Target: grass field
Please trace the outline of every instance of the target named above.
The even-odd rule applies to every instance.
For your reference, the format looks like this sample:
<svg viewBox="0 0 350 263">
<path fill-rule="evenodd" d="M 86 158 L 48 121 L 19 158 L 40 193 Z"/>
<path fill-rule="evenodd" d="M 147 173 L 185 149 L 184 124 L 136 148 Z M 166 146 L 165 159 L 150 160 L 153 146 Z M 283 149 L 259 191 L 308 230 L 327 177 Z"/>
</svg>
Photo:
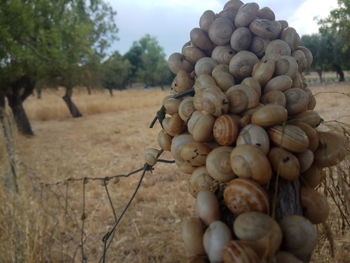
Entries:
<svg viewBox="0 0 350 263">
<path fill-rule="evenodd" d="M 81 237 L 83 186 L 81 181 L 47 188 L 43 191 L 32 191 L 32 177 L 44 183 L 51 183 L 70 177 L 103 177 L 127 172 L 143 166 L 143 150 L 148 147 L 157 147 L 156 136 L 160 129 L 158 123 L 153 130 L 147 127 L 168 91 L 152 90 L 135 90 L 115 92 L 115 97 L 109 97 L 108 93 L 100 91 L 89 96 L 83 91 L 77 92 L 73 98 L 85 117 L 74 119 L 70 118 L 62 99 L 63 91 L 44 92 L 42 101 L 32 97 L 24 104 L 31 120 L 36 136 L 31 138 L 15 135 L 15 146 L 17 153 L 20 196 L 12 198 L 6 204 L 2 202 L 0 209 L 0 244 L 0 255 L 4 262 L 43 262 L 72 262 L 73 257 L 77 262 L 81 262 Z M 171 164 L 158 164 L 153 172 L 147 174 L 142 187 L 124 218 L 108 253 L 108 262 L 185 262 L 185 257 L 180 232 L 182 218 L 194 214 L 194 200 L 187 190 L 187 175 L 183 175 Z M 85 219 L 84 252 L 89 262 L 97 262 L 102 252 L 102 237 L 113 224 L 114 220 L 103 183 L 90 180 L 85 186 Z M 350 93 L 350 85 L 333 85 L 312 88 L 317 100 L 317 110 L 325 120 L 337 120 L 350 123 L 349 105 L 350 97 L 337 93 L 323 93 L 330 92 Z M 350 234 L 335 232 L 334 236 L 336 247 L 335 259 L 331 259 L 327 242 L 321 242 L 312 262 L 350 262 Z M 139 175 L 135 175 L 130 178 L 110 181 L 107 186 L 118 214 L 129 198 L 138 181 Z M 0 147 L 0 162 L 6 164 L 4 147 Z M 9 200 L 4 191 L 0 198 Z M 163 158 L 171 159 L 170 155 L 166 153 Z M 4 164 L 2 171 L 7 169 Z"/>
</svg>

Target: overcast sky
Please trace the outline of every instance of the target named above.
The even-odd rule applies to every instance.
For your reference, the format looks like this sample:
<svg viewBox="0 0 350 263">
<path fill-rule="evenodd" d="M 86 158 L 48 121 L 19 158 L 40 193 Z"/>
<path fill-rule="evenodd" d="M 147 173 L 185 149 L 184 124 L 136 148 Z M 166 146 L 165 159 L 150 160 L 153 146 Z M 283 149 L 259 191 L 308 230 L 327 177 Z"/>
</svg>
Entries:
<svg viewBox="0 0 350 263">
<path fill-rule="evenodd" d="M 117 12 L 116 21 L 119 31 L 118 37 L 121 39 L 112 45 L 113 50 L 118 50 L 122 55 L 126 52 L 135 40 L 138 40 L 147 33 L 156 37 L 163 48 L 167 56 L 174 52 L 180 51 L 183 44 L 189 40 L 189 33 L 191 29 L 198 26 L 198 22 L 201 15 L 204 11 L 209 9 L 219 13 L 228 0 L 108 0 Z M 300 35 L 314 33 L 318 31 L 317 22 L 313 19 L 316 17 L 320 18 L 326 17 L 331 9 L 337 7 L 337 0 L 258 0 L 257 3 L 262 7 L 268 6 L 275 12 L 277 20 L 287 20 L 290 26 L 294 27 Z"/>
</svg>

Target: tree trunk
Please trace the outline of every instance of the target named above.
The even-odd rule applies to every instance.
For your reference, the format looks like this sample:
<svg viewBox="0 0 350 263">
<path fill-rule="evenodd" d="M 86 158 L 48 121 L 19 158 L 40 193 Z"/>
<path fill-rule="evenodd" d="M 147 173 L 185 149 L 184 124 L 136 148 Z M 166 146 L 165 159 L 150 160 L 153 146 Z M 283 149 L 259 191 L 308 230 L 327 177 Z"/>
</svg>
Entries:
<svg viewBox="0 0 350 263">
<path fill-rule="evenodd" d="M 37 99 L 41 99 L 42 97 L 42 89 L 38 88 L 36 90 L 36 95 Z"/>
<path fill-rule="evenodd" d="M 344 73 L 341 67 L 342 66 L 336 65 L 338 64 L 334 64 L 333 66 L 335 70 L 338 75 L 339 79 L 338 78 L 339 82 L 344 82 L 345 80 Z"/>
<path fill-rule="evenodd" d="M 71 87 L 66 87 L 66 92 L 64 96 L 62 97 L 66 104 L 73 118 L 83 117 L 79 110 L 77 106 L 74 103 L 71 98 L 73 93 L 73 88 Z"/>
<path fill-rule="evenodd" d="M 319 77 L 320 83 L 323 83 L 322 70 L 316 70 L 316 72 L 317 72 Z"/>
<path fill-rule="evenodd" d="M 113 89 L 111 88 L 108 89 L 108 90 L 111 97 L 115 96 L 114 95 L 113 93 Z"/>
<path fill-rule="evenodd" d="M 91 87 L 90 86 L 86 86 L 87 91 L 88 95 L 91 95 L 92 94 Z"/>
</svg>

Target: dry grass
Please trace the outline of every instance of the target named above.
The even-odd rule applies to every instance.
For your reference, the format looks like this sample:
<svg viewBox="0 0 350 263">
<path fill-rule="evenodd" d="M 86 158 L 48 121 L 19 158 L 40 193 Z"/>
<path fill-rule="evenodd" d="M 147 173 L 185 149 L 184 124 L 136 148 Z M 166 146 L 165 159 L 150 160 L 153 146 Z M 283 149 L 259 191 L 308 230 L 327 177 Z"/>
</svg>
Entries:
<svg viewBox="0 0 350 263">
<path fill-rule="evenodd" d="M 15 138 L 17 153 L 21 161 L 18 172 L 21 178 L 19 183 L 21 195 L 9 202 L 0 202 L 0 238 L 2 246 L 0 246 L 1 262 L 12 262 L 16 251 L 22 251 L 21 262 L 66 262 L 75 255 L 76 262 L 81 262 L 81 253 L 79 249 L 82 208 L 82 183 L 71 183 L 68 188 L 64 185 L 47 189 L 40 194 L 32 191 L 31 177 L 36 176 L 43 182 L 54 182 L 68 177 L 107 176 L 128 172 L 141 166 L 143 162 L 143 149 L 157 145 L 156 138 L 160 126 L 150 129 L 146 128 L 167 92 L 156 90 L 117 91 L 114 98 L 110 98 L 106 92 L 92 95 L 78 94 L 74 99 L 86 116 L 76 119 L 67 118 L 68 114 L 61 98 L 62 92 L 44 93 L 42 102 L 32 97 L 25 105 L 31 119 L 36 136 L 32 138 L 19 136 Z M 172 263 L 185 261 L 184 251 L 180 233 L 181 219 L 194 213 L 194 200 L 187 190 L 187 176 L 181 174 L 171 165 L 159 164 L 154 172 L 146 176 L 143 186 L 122 222 L 108 255 L 108 262 L 161 262 Z M 104 188 L 100 183 L 89 182 L 86 186 L 86 239 L 85 251 L 89 262 L 97 262 L 102 250 L 101 238 L 113 224 L 113 214 L 107 200 Z M 328 242 L 322 241 L 313 262 L 349 262 L 350 254 L 350 233 L 343 235 L 332 225 L 336 247 L 336 259 L 332 260 L 329 255 Z M 350 98 L 333 94 L 319 94 L 317 98 L 319 111 L 326 120 L 337 118 L 347 114 Z M 130 178 L 111 181 L 108 185 L 116 210 L 120 212 L 136 185 L 139 175 Z M 349 92 L 350 86 L 333 86 L 312 88 L 314 92 L 327 91 Z M 15 231 L 20 233 L 20 246 L 15 246 Z M 7 163 L 2 154 L 3 147 L 0 140 L 0 160 L 2 164 Z M 0 197 L 4 200 L 10 200 L 2 190 Z M 338 216 L 333 208 L 331 220 Z M 349 117 L 340 119 L 349 123 Z M 66 192 L 69 198 L 66 206 Z M 6 166 L 2 166 L 1 171 L 3 173 Z M 98 109 L 104 113 L 98 114 Z M 168 154 L 164 158 L 171 158 Z"/>
</svg>

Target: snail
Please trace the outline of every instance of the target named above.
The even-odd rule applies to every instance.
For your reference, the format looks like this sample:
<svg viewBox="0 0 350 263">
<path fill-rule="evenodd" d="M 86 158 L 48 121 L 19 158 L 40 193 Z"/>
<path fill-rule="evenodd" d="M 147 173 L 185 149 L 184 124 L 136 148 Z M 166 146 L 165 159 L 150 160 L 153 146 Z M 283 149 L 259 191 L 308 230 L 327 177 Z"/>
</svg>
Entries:
<svg viewBox="0 0 350 263">
<path fill-rule="evenodd" d="M 219 220 L 220 218 L 219 202 L 218 202 L 217 198 L 213 192 L 209 191 L 200 191 L 197 196 L 196 201 L 196 210 L 198 215 L 201 219 L 206 225 L 209 225 L 215 221 Z"/>
<path fill-rule="evenodd" d="M 202 50 L 195 46 L 191 45 L 190 45 L 183 48 L 182 53 L 184 55 L 185 59 L 194 64 L 199 60 L 207 55 L 202 51 Z"/>
<path fill-rule="evenodd" d="M 299 177 L 300 173 L 300 165 L 297 157 L 282 148 L 277 147 L 273 147 L 270 152 L 268 156 L 274 171 L 276 175 L 281 177 L 287 180 L 292 181 L 296 180 Z"/>
<path fill-rule="evenodd" d="M 255 79 L 253 77 L 249 77 L 247 78 L 246 78 L 240 83 L 243 84 L 249 87 L 254 89 L 258 95 L 259 98 L 261 95 L 261 86 L 259 82 Z"/>
<path fill-rule="evenodd" d="M 226 243 L 223 254 L 223 259 L 224 263 L 234 263 L 238 262 L 243 263 L 256 263 L 260 262 L 260 260 L 258 256 L 254 250 L 248 245 L 244 242 L 237 240 L 232 240 L 227 243 Z"/>
<path fill-rule="evenodd" d="M 301 177 L 301 181 L 305 186 L 313 188 L 317 187 L 321 182 L 323 178 L 323 175 L 320 168 L 317 165 L 313 164 L 308 170 L 303 173 Z"/>
<path fill-rule="evenodd" d="M 182 149 L 183 145 L 189 142 L 193 142 L 194 140 L 192 136 L 189 134 L 186 133 L 176 136 L 172 139 L 171 146 L 171 153 L 174 159 L 178 161 L 183 161 L 180 154 Z"/>
<path fill-rule="evenodd" d="M 198 111 L 194 111 L 187 123 L 189 133 L 193 136 L 194 140 L 200 142 L 210 141 L 213 135 L 212 134 L 214 124 L 215 120 L 213 116 L 209 114 L 203 113 Z"/>
<path fill-rule="evenodd" d="M 327 219 L 329 214 L 330 208 L 327 201 L 327 198 L 312 188 L 303 186 L 302 188 L 301 186 L 301 204 L 303 208 L 303 212 L 304 216 L 310 220 L 313 224 L 317 224 L 324 223 Z"/>
<path fill-rule="evenodd" d="M 282 91 L 278 90 L 271 90 L 263 95 L 261 98 L 261 102 L 264 104 L 274 104 L 279 105 L 283 107 L 286 107 L 287 101 L 285 94 Z"/>
<path fill-rule="evenodd" d="M 281 24 L 278 22 L 263 18 L 257 18 L 250 23 L 249 27 L 250 31 L 256 35 L 265 39 L 273 40 L 275 39 L 279 36 L 282 29 Z"/>
<path fill-rule="evenodd" d="M 311 110 L 306 110 L 308 111 L 303 112 L 292 117 L 289 123 L 293 124 L 302 122 L 307 124 L 314 128 L 315 128 L 323 121 L 319 114 L 315 111 Z"/>
<path fill-rule="evenodd" d="M 172 83 L 171 88 L 177 93 L 182 92 L 193 87 L 194 81 L 191 77 L 189 73 L 183 70 L 179 70 L 173 82 Z"/>
<path fill-rule="evenodd" d="M 263 127 L 268 127 L 277 124 L 279 124 L 287 120 L 288 114 L 286 109 L 280 105 L 272 104 L 268 104 L 264 106 L 263 106 L 252 114 L 252 120 L 251 118 L 252 124 L 254 124 Z"/>
<path fill-rule="evenodd" d="M 168 134 L 172 136 L 175 136 L 181 134 L 185 129 L 185 124 L 178 114 L 174 114 L 170 117 L 165 118 L 162 123 L 163 128 L 166 132 Z"/>
<path fill-rule="evenodd" d="M 232 58 L 236 53 L 230 46 L 217 46 L 212 52 L 211 56 L 218 64 L 222 64 L 229 65 L 230 61 Z"/>
<path fill-rule="evenodd" d="M 214 47 L 214 45 L 209 38 L 208 33 L 203 30 L 199 28 L 195 28 L 191 30 L 190 35 L 191 43 L 195 46 L 199 48 L 204 51 L 212 51 Z"/>
<path fill-rule="evenodd" d="M 172 72 L 176 74 L 181 70 L 182 70 L 189 73 L 193 70 L 193 64 L 185 59 L 183 55 L 179 53 L 174 53 L 168 57 L 168 64 L 169 68 Z"/>
<path fill-rule="evenodd" d="M 297 122 L 292 122 L 293 124 L 303 130 L 307 136 L 309 140 L 309 149 L 313 152 L 315 152 L 319 145 L 319 135 L 317 131 L 312 127 L 308 124 L 303 122 L 299 122 L 295 121 Z"/>
<path fill-rule="evenodd" d="M 235 81 L 233 76 L 229 73 L 229 69 L 228 65 L 224 64 L 219 64 L 213 69 L 212 74 L 212 75 L 215 80 L 217 84 L 223 92 L 227 91 L 230 87 L 235 85 Z"/>
<path fill-rule="evenodd" d="M 234 21 L 236 27 L 241 27 L 248 26 L 256 17 L 258 13 L 259 9 L 259 5 L 255 3 L 249 3 L 242 5 L 238 10 L 238 11 Z"/>
<path fill-rule="evenodd" d="M 265 51 L 267 46 L 270 42 L 270 40 L 264 39 L 260 37 L 256 36 L 254 37 L 253 37 L 249 50 L 255 54 L 256 56 L 260 58 L 264 56 L 265 55 Z"/>
<path fill-rule="evenodd" d="M 267 59 L 278 60 L 280 57 L 285 56 L 290 56 L 291 54 L 291 50 L 288 44 L 285 42 L 281 40 L 277 39 L 270 42 L 268 44 L 265 49 L 265 57 L 263 57 Z M 279 75 L 284 75 L 282 74 L 276 74 Z M 296 61 L 295 64 L 296 65 L 297 65 Z"/>
<path fill-rule="evenodd" d="M 185 246 L 185 250 L 187 258 L 188 257 L 192 257 L 200 255 L 205 255 L 205 252 L 203 244 L 204 226 L 199 218 L 193 217 L 189 218 L 186 218 L 182 223 L 182 236 Z"/>
<path fill-rule="evenodd" d="M 193 197 L 196 197 L 199 192 L 202 191 L 209 191 L 214 192 L 218 189 L 219 185 L 217 181 L 210 177 L 208 172 L 205 166 L 198 168 L 194 170 L 189 180 L 189 186 L 190 192 Z"/>
<path fill-rule="evenodd" d="M 215 13 L 213 12 L 214 11 L 208 10 L 204 12 L 200 18 L 199 23 L 201 29 L 207 32 L 209 30 L 210 26 L 214 21 L 216 17 Z"/>
<path fill-rule="evenodd" d="M 209 75 L 213 72 L 212 71 L 217 64 L 212 58 L 207 57 L 203 57 L 196 62 L 195 67 L 195 72 L 197 76 L 204 74 Z"/>
<path fill-rule="evenodd" d="M 309 169 L 313 163 L 314 161 L 314 154 L 311 150 L 307 149 L 305 152 L 297 154 L 297 157 L 299 161 L 300 165 L 300 172 L 302 173 Z"/>
<path fill-rule="evenodd" d="M 297 74 L 298 70 L 298 66 L 297 62 L 295 58 L 291 56 L 282 56 L 276 60 L 275 71 L 275 75 L 287 75 L 293 79 L 293 77 Z"/>
<path fill-rule="evenodd" d="M 172 114 L 178 113 L 178 109 L 181 101 L 178 99 L 172 98 L 171 96 L 167 96 L 163 101 L 163 105 L 165 109 L 167 114 L 174 115 Z"/>
<path fill-rule="evenodd" d="M 185 122 L 187 121 L 195 110 L 193 103 L 193 97 L 188 97 L 186 98 L 185 98 L 180 102 L 178 110 L 178 113 L 181 119 Z"/>
<path fill-rule="evenodd" d="M 210 151 L 210 148 L 206 145 L 202 143 L 198 142 L 187 142 L 181 147 L 180 154 L 181 159 L 185 161 L 191 165 L 192 166 L 197 168 L 201 166 L 205 165 L 206 160 L 207 156 Z"/>
<path fill-rule="evenodd" d="M 253 66 L 259 61 L 258 57 L 253 53 L 249 51 L 243 50 L 244 51 L 240 51 L 232 57 L 231 62 L 230 60 L 229 69 L 230 73 L 234 76 L 234 78 L 238 80 L 242 80 L 245 78 L 250 76 L 253 70 Z"/>
<path fill-rule="evenodd" d="M 227 90 L 226 95 L 227 98 L 229 102 L 229 111 L 232 113 L 240 113 L 245 110 L 256 107 L 259 103 L 259 95 L 255 90 L 255 89 L 251 87 L 244 84 L 240 84 L 232 87 Z"/>
<path fill-rule="evenodd" d="M 238 135 L 239 128 L 237 120 L 230 115 L 223 115 L 218 118 L 215 121 L 213 129 L 213 135 L 215 139 L 220 145 L 227 146 L 232 144 L 235 142 Z"/>
<path fill-rule="evenodd" d="M 159 133 L 157 138 L 159 146 L 165 151 L 170 151 L 171 149 L 172 137 L 165 132 L 164 130 L 161 130 Z"/>
<path fill-rule="evenodd" d="M 309 100 L 309 96 L 303 89 L 299 88 L 290 88 L 284 92 L 286 99 L 286 108 L 288 112 L 289 115 L 295 115 L 303 112 L 307 110 L 308 108 Z"/>
<path fill-rule="evenodd" d="M 248 28 L 246 27 L 238 27 L 233 33 L 230 40 L 230 44 L 233 50 L 238 51 L 247 50 L 251 44 L 252 40 L 252 34 Z"/>
<path fill-rule="evenodd" d="M 256 63 L 253 68 L 252 77 L 255 79 L 263 86 L 271 79 L 274 73 L 275 69 L 275 61 L 266 59 L 265 59 Z"/>
<path fill-rule="evenodd" d="M 296 59 L 298 66 L 299 72 L 304 72 L 305 70 L 308 66 L 308 62 L 307 60 L 304 52 L 300 50 L 295 50 L 292 54 L 292 56 Z"/>
<path fill-rule="evenodd" d="M 248 124 L 250 125 L 245 126 L 240 132 L 238 136 L 236 144 L 239 145 L 245 144 L 249 144 L 254 146 L 258 148 L 266 155 L 269 151 L 270 147 L 270 143 L 269 138 L 267 133 L 264 129 L 259 126 L 252 124 Z"/>
<path fill-rule="evenodd" d="M 300 44 L 300 37 L 294 28 L 290 27 L 288 27 L 282 30 L 280 38 L 288 44 L 292 51 L 293 51 L 298 48 L 298 47 Z"/>
<path fill-rule="evenodd" d="M 196 93 L 194 99 L 194 106 L 197 110 L 201 110 L 216 117 L 217 117 L 228 112 L 229 108 L 229 103 L 227 98 L 223 92 L 218 88 L 210 88 L 206 89 L 205 89 L 200 92 Z"/>
<path fill-rule="evenodd" d="M 225 146 L 221 146 L 221 147 L 216 148 L 209 153 L 207 157 L 206 163 L 206 167 L 210 176 L 214 179 L 220 182 L 227 182 L 231 180 L 237 176 L 233 173 L 230 163 L 230 155 L 232 151 L 232 147 Z"/>
<path fill-rule="evenodd" d="M 215 44 L 221 46 L 228 44 L 230 41 L 231 36 L 235 28 L 231 21 L 227 18 L 223 17 L 217 17 L 211 24 L 209 28 L 208 33 L 210 40 Z"/>
<path fill-rule="evenodd" d="M 273 11 L 268 7 L 263 7 L 265 8 L 262 8 L 258 11 L 257 16 L 257 17 L 270 20 L 273 21 L 275 20 L 275 15 Z"/>
<path fill-rule="evenodd" d="M 269 80 L 266 84 L 264 88 L 264 93 L 268 93 L 269 91 L 276 90 L 285 91 L 291 88 L 292 86 L 292 80 L 289 76 L 285 75 L 279 75 L 281 76 L 277 76 Z"/>
<path fill-rule="evenodd" d="M 153 148 L 149 148 L 144 151 L 144 155 L 145 161 L 148 165 L 153 166 L 157 163 L 158 156 L 159 152 L 159 150 Z"/>
</svg>

